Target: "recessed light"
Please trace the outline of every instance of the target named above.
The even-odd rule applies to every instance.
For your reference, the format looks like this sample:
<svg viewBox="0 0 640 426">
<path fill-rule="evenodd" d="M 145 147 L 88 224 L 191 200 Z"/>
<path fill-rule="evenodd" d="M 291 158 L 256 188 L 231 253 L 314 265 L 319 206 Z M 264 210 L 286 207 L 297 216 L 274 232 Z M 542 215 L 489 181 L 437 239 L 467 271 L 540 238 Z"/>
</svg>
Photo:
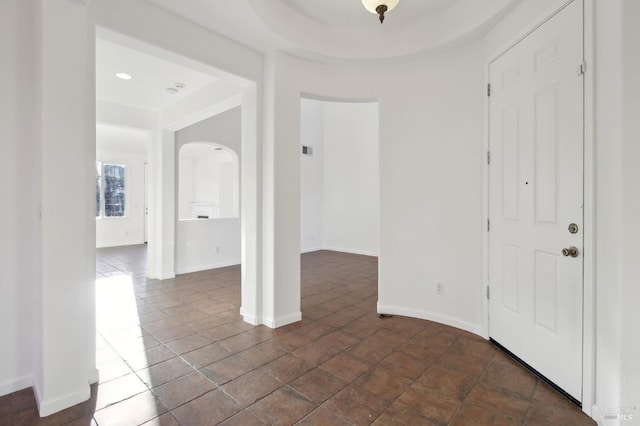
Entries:
<svg viewBox="0 0 640 426">
<path fill-rule="evenodd" d="M 178 91 L 178 89 L 172 87 L 168 87 L 167 89 L 166 87 L 166 91 L 171 94 L 176 94 Z"/>
<path fill-rule="evenodd" d="M 175 86 L 178 89 L 182 89 L 186 87 L 185 83 L 177 82 L 176 81 Z"/>
<path fill-rule="evenodd" d="M 132 76 L 126 73 L 120 72 L 118 73 L 116 73 L 115 76 L 121 79 L 126 80 L 131 80 L 132 78 Z"/>
</svg>

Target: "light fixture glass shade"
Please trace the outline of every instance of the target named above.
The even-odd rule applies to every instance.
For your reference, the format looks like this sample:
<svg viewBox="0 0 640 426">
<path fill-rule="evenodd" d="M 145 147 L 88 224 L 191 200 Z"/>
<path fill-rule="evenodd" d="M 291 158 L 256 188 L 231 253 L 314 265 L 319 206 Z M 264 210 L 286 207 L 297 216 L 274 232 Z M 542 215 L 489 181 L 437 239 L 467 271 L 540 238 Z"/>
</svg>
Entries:
<svg viewBox="0 0 640 426">
<path fill-rule="evenodd" d="M 376 8 L 381 5 L 387 5 L 387 11 L 390 11 L 395 8 L 398 4 L 400 0 L 361 0 L 365 8 L 372 13 L 377 14 Z"/>
</svg>

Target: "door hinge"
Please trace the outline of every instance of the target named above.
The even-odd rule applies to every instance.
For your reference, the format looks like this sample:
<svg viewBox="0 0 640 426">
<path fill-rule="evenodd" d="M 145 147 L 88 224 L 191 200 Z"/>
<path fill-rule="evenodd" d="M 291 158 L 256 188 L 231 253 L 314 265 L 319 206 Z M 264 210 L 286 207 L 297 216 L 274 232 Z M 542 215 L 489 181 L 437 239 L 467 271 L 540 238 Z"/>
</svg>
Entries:
<svg viewBox="0 0 640 426">
<path fill-rule="evenodd" d="M 487 84 L 487 96 L 490 97 L 491 93 L 491 85 L 489 84 Z"/>
<path fill-rule="evenodd" d="M 486 294 L 487 300 L 490 300 L 490 288 L 488 285 L 486 288 Z"/>
<path fill-rule="evenodd" d="M 579 75 L 584 75 L 586 72 L 587 66 L 586 62 L 583 61 L 579 66 L 578 76 Z"/>
<path fill-rule="evenodd" d="M 490 164 L 490 151 L 487 151 L 487 164 Z"/>
<path fill-rule="evenodd" d="M 491 231 L 490 230 L 490 219 L 487 219 L 487 232 Z"/>
</svg>

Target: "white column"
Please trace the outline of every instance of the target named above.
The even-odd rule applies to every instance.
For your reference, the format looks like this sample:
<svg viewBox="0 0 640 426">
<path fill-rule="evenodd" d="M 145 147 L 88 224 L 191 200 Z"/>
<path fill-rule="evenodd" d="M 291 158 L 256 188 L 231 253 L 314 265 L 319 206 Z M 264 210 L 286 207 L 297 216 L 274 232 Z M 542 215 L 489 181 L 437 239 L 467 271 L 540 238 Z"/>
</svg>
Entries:
<svg viewBox="0 0 640 426">
<path fill-rule="evenodd" d="M 260 170 L 258 158 L 262 151 L 257 139 L 258 133 L 258 104 L 257 89 L 255 84 L 251 84 L 243 90 L 242 98 L 241 129 L 241 188 L 240 192 L 241 200 L 241 255 L 242 281 L 241 290 L 242 304 L 240 312 L 246 322 L 256 325 L 261 323 L 262 312 L 259 303 L 261 299 L 261 277 L 259 273 L 260 259 L 259 255 L 260 241 L 260 209 L 261 195 L 259 183 Z"/>
<path fill-rule="evenodd" d="M 95 111 L 94 30 L 89 18 L 86 4 L 82 1 L 58 0 L 39 0 L 40 60 L 40 137 L 42 149 L 42 206 L 41 210 L 42 242 L 42 278 L 36 293 L 39 316 L 36 325 L 34 349 L 35 354 L 34 385 L 41 415 L 45 416 L 88 399 L 90 395 L 89 382 L 95 380 L 95 191 L 94 185 L 95 137 Z"/>
<path fill-rule="evenodd" d="M 289 83 L 296 80 L 287 76 L 288 68 L 280 66 L 284 56 L 268 57 L 265 69 L 264 137 L 263 158 L 263 268 L 262 301 L 263 324 L 272 327 L 278 327 L 301 320 L 300 301 L 300 144 L 300 94 Z"/>
<path fill-rule="evenodd" d="M 150 231 L 148 245 L 148 277 L 159 279 L 169 279 L 175 277 L 175 143 L 175 132 L 160 128 L 154 134 L 149 153 L 150 180 L 149 185 L 149 227 Z"/>
</svg>

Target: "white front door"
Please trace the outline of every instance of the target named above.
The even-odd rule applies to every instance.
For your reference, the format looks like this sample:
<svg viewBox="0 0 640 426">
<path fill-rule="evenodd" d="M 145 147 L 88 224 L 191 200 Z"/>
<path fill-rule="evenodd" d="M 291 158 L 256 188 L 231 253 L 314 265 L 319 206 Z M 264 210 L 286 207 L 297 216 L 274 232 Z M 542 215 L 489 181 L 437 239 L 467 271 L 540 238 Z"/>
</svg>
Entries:
<svg viewBox="0 0 640 426">
<path fill-rule="evenodd" d="M 490 158 L 489 173 L 489 279 L 490 289 L 489 312 L 489 336 L 579 401 L 582 397 L 583 225 L 583 49 L 582 0 L 575 0 L 490 64 L 489 131 Z M 578 251 L 575 258 L 568 249 L 572 247 Z"/>
</svg>

